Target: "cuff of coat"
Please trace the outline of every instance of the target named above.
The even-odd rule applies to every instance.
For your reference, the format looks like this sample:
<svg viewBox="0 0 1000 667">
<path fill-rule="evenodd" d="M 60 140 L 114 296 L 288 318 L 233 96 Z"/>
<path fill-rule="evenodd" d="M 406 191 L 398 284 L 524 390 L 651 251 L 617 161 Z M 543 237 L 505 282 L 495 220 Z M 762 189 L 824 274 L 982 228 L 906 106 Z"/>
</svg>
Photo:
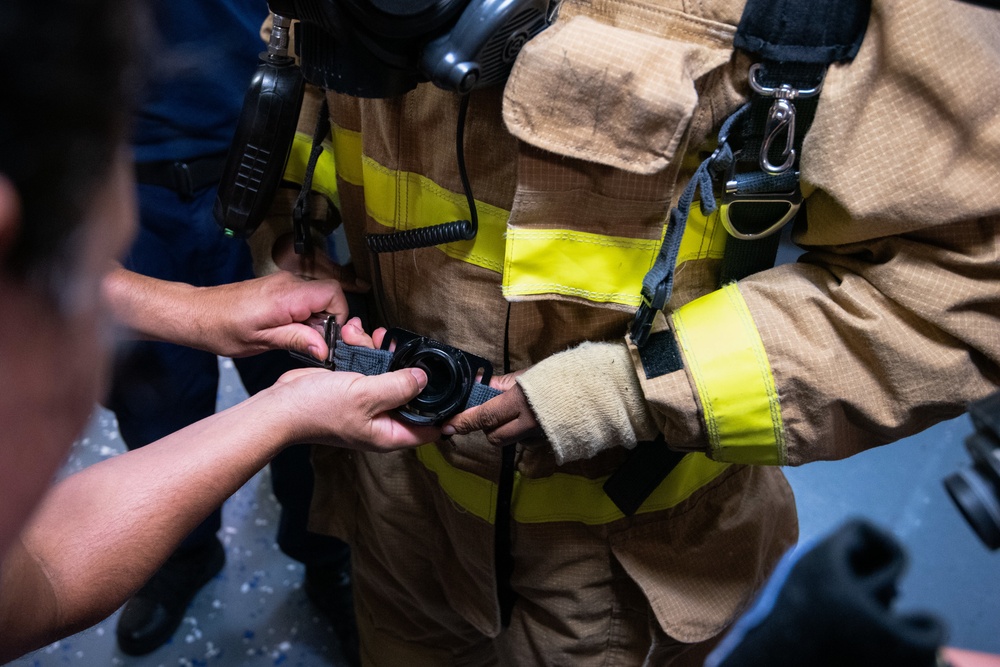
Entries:
<svg viewBox="0 0 1000 667">
<path fill-rule="evenodd" d="M 755 319 L 737 283 L 731 283 L 673 310 L 668 331 L 666 321 L 650 338 L 659 334 L 660 346 L 647 345 L 642 351 L 632 350 L 642 387 L 653 411 L 664 419 L 668 445 L 675 449 L 706 451 L 712 459 L 723 462 L 758 465 L 787 465 L 787 445 L 777 384 Z M 666 349 L 673 364 L 659 363 Z"/>
<path fill-rule="evenodd" d="M 676 370 L 660 375 L 648 376 L 638 349 L 629 339 L 627 346 L 637 379 L 652 415 L 660 431 L 665 434 L 666 443 L 671 449 L 687 452 L 708 452 L 710 447 L 694 385 L 684 369 Z M 668 326 L 662 315 L 658 315 L 653 332 L 667 330 Z"/>
<path fill-rule="evenodd" d="M 632 342 L 631 336 L 624 339 L 629 353 L 629 359 L 643 394 L 646 398 L 646 404 L 660 433 L 664 434 L 669 449 L 685 452 L 709 452 L 708 435 L 702 418 L 696 390 L 684 369 L 683 356 L 678 349 L 678 362 L 668 364 L 651 364 L 648 370 L 637 347 Z M 658 334 L 667 334 L 673 339 L 673 334 L 664 314 L 659 311 L 654 319 L 651 338 Z"/>
<path fill-rule="evenodd" d="M 584 343 L 577 347 L 549 357 L 520 375 L 517 379 L 552 447 L 558 464 L 590 458 L 602 451 L 617 446 L 632 448 L 639 441 L 653 439 L 658 431 L 647 406 L 638 380 L 632 366 L 629 351 L 622 343 Z"/>
</svg>

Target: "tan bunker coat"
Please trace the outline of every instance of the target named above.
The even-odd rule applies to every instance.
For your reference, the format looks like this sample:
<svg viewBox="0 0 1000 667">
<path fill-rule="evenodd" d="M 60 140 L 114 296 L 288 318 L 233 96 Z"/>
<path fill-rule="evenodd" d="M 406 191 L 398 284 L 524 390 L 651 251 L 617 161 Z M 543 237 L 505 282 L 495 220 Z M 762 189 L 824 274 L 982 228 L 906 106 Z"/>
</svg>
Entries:
<svg viewBox="0 0 1000 667">
<path fill-rule="evenodd" d="M 524 47 L 506 87 L 472 94 L 465 146 L 481 226 L 475 241 L 381 255 L 381 299 L 388 322 L 488 358 L 499 372 L 531 368 L 522 384 L 553 446 L 517 445 L 512 489 L 502 487 L 501 454 L 478 433 L 387 455 L 317 450 L 314 527 L 346 538 L 354 548 L 357 598 L 368 660 L 388 664 L 486 664 L 497 654 L 508 664 L 699 664 L 705 651 L 685 645 L 711 640 L 743 609 L 797 535 L 793 498 L 778 466 L 840 458 L 898 439 L 961 412 L 965 402 L 986 395 L 1000 380 L 1000 119 L 1000 14 L 947 0 L 875 0 L 866 38 L 853 64 L 831 67 L 801 159 L 809 225 L 794 229 L 793 239 L 808 251 L 798 263 L 782 265 L 718 290 L 717 271 L 728 238 L 715 214 L 705 219 L 694 206 L 679 255 L 674 296 L 654 330 L 671 329 L 681 352 L 683 370 L 649 377 L 625 336 L 672 206 L 724 120 L 746 100 L 749 59 L 731 48 L 743 3 L 723 0 L 566 0 L 555 24 Z M 453 149 L 459 98 L 426 84 L 400 99 L 373 101 L 329 95 L 334 131 L 319 171 L 336 169 L 325 191 L 339 206 L 357 273 L 374 283 L 363 236 L 468 217 Z M 670 447 L 689 452 L 633 517 L 623 517 L 601 488 L 637 440 L 650 439 L 658 429 Z M 494 559 L 497 535 L 510 538 L 511 586 L 518 596 L 510 629 L 501 630 Z M 584 340 L 611 344 L 576 348 Z"/>
</svg>

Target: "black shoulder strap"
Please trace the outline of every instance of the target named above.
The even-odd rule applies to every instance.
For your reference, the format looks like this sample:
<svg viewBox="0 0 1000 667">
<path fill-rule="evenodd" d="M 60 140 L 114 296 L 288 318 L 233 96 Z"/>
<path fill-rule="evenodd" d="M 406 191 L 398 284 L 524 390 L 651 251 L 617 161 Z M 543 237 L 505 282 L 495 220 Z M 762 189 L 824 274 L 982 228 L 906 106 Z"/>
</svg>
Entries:
<svg viewBox="0 0 1000 667">
<path fill-rule="evenodd" d="M 722 217 L 728 224 L 739 218 L 744 238 L 728 237 L 721 277 L 729 282 L 773 264 L 778 240 L 777 229 L 799 211 L 798 160 L 803 138 L 815 112 L 816 98 L 828 65 L 853 58 L 861 45 L 870 12 L 870 0 L 748 0 L 733 45 L 760 58 L 748 74 L 754 91 L 751 101 L 726 121 L 719 133 L 719 149 L 700 165 L 670 215 L 664 240 L 655 262 L 643 281 L 642 300 L 631 329 L 631 338 L 641 351 L 649 340 L 654 315 L 669 302 L 680 244 L 690 207 L 698 193 L 703 211 L 710 214 L 716 209 L 716 183 L 723 177 Z M 626 516 L 634 513 L 683 457 L 669 454 L 663 437 L 637 447 L 607 481 L 603 490 Z"/>
<path fill-rule="evenodd" d="M 762 59 L 752 67 L 749 78 L 755 91 L 751 102 L 725 124 L 719 138 L 719 148 L 698 168 L 671 214 L 659 255 L 643 281 L 642 300 L 630 333 L 633 341 L 640 347 L 647 341 L 655 312 L 664 308 L 672 293 L 674 269 L 689 209 L 699 191 L 702 210 L 707 214 L 715 211 L 715 183 L 723 179 L 722 216 L 724 221 L 737 217 L 737 205 L 751 213 L 740 216 L 755 226 L 742 235 L 749 241 L 771 235 L 780 225 L 773 224 L 777 210 L 778 220 L 791 218 L 798 209 L 797 159 L 801 142 L 815 107 L 815 98 L 828 64 L 852 58 L 860 47 L 870 12 L 870 0 L 748 0 L 733 44 Z M 814 101 L 803 107 L 801 122 L 796 123 L 796 106 L 810 98 Z M 768 214 L 759 214 L 763 204 Z"/>
<path fill-rule="evenodd" d="M 720 286 L 774 266 L 780 238 L 778 231 L 785 222 L 804 219 L 805 213 L 798 185 L 798 165 L 802 143 L 813 119 L 826 69 L 830 64 L 852 59 L 857 53 L 865 32 L 870 11 L 870 0 L 838 0 L 812 3 L 807 8 L 798 0 L 775 0 L 760 2 L 752 1 L 747 4 L 733 45 L 758 57 L 761 61 L 751 69 L 750 78 L 753 93 L 747 118 L 738 132 L 739 147 L 724 188 L 721 215 L 730 234 L 719 276 Z"/>
<path fill-rule="evenodd" d="M 746 5 L 734 41 L 736 48 L 758 56 L 763 60 L 776 62 L 826 65 L 853 59 L 861 45 L 870 13 L 870 0 L 749 0 Z"/>
</svg>

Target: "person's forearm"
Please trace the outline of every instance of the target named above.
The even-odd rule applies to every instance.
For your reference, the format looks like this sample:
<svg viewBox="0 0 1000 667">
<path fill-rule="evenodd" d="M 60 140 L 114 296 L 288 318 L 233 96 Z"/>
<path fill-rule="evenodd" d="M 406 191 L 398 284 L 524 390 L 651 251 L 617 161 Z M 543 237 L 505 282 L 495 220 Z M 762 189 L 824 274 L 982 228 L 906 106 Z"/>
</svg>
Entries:
<svg viewBox="0 0 1000 667">
<path fill-rule="evenodd" d="M 56 485 L 21 535 L 21 545 L 10 552 L 0 573 L 0 619 L 5 622 L 0 638 L 0 662 L 94 623 L 111 613 L 151 576 L 188 533 L 290 442 L 289 415 L 283 413 L 279 385 L 227 410 L 143 448 L 96 464 Z M 34 618 L 18 612 L 25 604 L 33 608 Z"/>
<path fill-rule="evenodd" d="M 342 288 L 336 280 L 307 280 L 284 271 L 262 278 L 215 286 L 201 287 L 143 276 L 118 266 L 106 276 L 102 284 L 103 298 L 114 317 L 137 337 L 174 343 L 224 356 L 241 357 L 277 349 L 294 350 L 321 359 L 328 352 L 322 334 L 305 323 L 315 313 L 331 313 L 342 323 L 347 317 L 348 307 Z"/>
<path fill-rule="evenodd" d="M 199 340 L 197 336 L 198 323 L 189 306 L 198 288 L 183 283 L 161 280 L 136 273 L 119 266 L 107 274 L 102 284 L 104 299 L 116 320 L 139 338 L 172 342 L 199 347 Z"/>
</svg>

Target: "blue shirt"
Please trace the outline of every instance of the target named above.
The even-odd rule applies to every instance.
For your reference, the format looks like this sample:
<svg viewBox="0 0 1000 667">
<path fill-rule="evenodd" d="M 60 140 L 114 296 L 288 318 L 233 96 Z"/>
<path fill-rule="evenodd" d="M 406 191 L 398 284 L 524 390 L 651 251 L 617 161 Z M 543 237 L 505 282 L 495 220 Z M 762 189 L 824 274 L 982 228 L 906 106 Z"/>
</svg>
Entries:
<svg viewBox="0 0 1000 667">
<path fill-rule="evenodd" d="M 259 37 L 260 26 L 268 14 L 266 0 L 156 0 L 151 7 L 160 44 L 153 45 L 154 63 L 133 128 L 133 146 L 136 162 L 189 159 L 228 151 L 246 90 L 259 61 L 257 55 L 267 47 Z"/>
</svg>

